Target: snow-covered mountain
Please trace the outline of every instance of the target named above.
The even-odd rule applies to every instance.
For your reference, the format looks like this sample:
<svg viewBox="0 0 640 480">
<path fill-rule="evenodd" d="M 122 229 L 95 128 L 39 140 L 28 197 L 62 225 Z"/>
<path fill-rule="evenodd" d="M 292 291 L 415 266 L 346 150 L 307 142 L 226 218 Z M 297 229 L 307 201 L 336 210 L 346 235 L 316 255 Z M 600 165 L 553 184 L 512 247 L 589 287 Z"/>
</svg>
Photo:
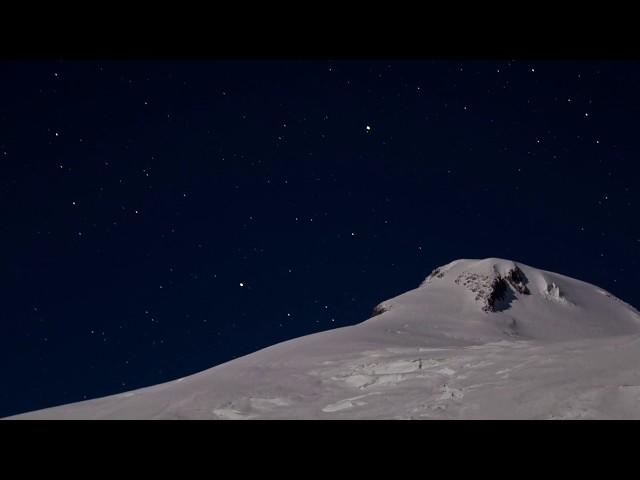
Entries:
<svg viewBox="0 0 640 480">
<path fill-rule="evenodd" d="M 634 308 L 594 285 L 508 260 L 492 258 L 481 260 L 457 260 L 434 270 L 418 288 L 377 305 L 371 318 L 358 325 L 323 332 L 284 342 L 185 378 L 108 397 L 27 413 L 10 418 L 33 419 L 277 419 L 336 419 L 369 418 L 378 419 L 553 418 L 640 418 L 640 314 Z"/>
</svg>

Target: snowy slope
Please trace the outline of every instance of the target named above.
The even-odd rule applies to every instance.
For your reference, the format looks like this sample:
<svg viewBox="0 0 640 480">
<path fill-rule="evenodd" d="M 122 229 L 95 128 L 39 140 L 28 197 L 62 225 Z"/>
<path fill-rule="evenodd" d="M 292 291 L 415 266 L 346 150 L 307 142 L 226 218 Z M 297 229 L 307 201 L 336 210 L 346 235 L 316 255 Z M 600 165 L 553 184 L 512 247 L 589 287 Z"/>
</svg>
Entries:
<svg viewBox="0 0 640 480">
<path fill-rule="evenodd" d="M 336 329 L 288 341 L 176 381 L 108 397 L 23 414 L 11 418 L 78 419 L 82 418 L 211 419 L 296 418 L 327 419 L 366 418 L 439 419 L 456 418 L 640 418 L 640 314 L 632 307 L 598 287 L 571 278 L 502 259 L 490 258 L 482 260 L 457 260 L 435 270 L 418 288 L 377 305 L 372 318 L 356 326 Z"/>
</svg>

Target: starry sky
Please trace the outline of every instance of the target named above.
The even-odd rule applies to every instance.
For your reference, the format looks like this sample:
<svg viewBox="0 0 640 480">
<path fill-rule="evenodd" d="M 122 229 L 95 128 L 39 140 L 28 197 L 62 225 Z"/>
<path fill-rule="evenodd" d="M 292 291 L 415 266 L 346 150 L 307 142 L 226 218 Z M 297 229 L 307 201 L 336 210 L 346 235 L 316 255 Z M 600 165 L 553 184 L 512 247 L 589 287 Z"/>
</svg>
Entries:
<svg viewBox="0 0 640 480">
<path fill-rule="evenodd" d="M 591 282 L 640 307 L 638 192 L 640 141 L 640 61 L 429 60 L 244 60 L 185 61 L 0 61 L 1 260 L 0 416 L 116 393 L 182 377 L 286 339 L 364 321 L 377 303 L 416 287 L 434 268 L 458 258 L 503 257 Z"/>
</svg>

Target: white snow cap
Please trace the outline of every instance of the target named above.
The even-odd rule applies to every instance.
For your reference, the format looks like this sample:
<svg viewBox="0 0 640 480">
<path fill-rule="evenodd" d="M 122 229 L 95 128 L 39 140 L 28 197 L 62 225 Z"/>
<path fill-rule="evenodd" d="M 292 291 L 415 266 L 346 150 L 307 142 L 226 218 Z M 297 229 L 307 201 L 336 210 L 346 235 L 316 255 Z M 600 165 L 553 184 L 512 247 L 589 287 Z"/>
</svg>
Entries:
<svg viewBox="0 0 640 480">
<path fill-rule="evenodd" d="M 506 334 L 517 338 L 562 340 L 640 332 L 640 316 L 635 309 L 602 289 L 590 284 L 558 274 L 534 268 L 519 262 L 497 258 L 457 260 L 435 269 L 418 288 L 382 303 L 376 307 L 377 314 L 384 310 L 386 318 L 375 321 L 395 322 L 392 318 L 399 318 L 421 332 L 446 335 L 479 340 Z"/>
<path fill-rule="evenodd" d="M 640 316 L 634 308 L 594 285 L 510 260 L 489 258 L 480 260 L 461 259 L 436 268 L 419 287 L 377 305 L 369 319 L 357 325 L 330 330 L 284 342 L 193 375 L 159 385 L 107 397 L 18 415 L 12 418 L 149 418 L 230 419 L 274 418 L 602 418 L 640 418 Z"/>
</svg>

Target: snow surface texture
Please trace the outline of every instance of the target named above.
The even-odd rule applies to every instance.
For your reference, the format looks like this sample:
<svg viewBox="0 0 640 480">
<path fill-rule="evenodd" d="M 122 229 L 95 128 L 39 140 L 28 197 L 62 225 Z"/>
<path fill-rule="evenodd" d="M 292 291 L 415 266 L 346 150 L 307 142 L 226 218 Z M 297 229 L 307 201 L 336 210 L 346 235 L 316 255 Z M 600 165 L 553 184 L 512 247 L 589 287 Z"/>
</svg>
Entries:
<svg viewBox="0 0 640 480">
<path fill-rule="evenodd" d="M 32 419 L 464 419 L 537 419 L 640 418 L 640 314 L 632 307 L 594 285 L 504 259 L 490 258 L 482 260 L 458 260 L 435 270 L 418 288 L 377 305 L 370 319 L 358 325 L 323 332 L 284 342 L 182 379 L 108 397 L 23 414 L 9 418 Z"/>
</svg>

